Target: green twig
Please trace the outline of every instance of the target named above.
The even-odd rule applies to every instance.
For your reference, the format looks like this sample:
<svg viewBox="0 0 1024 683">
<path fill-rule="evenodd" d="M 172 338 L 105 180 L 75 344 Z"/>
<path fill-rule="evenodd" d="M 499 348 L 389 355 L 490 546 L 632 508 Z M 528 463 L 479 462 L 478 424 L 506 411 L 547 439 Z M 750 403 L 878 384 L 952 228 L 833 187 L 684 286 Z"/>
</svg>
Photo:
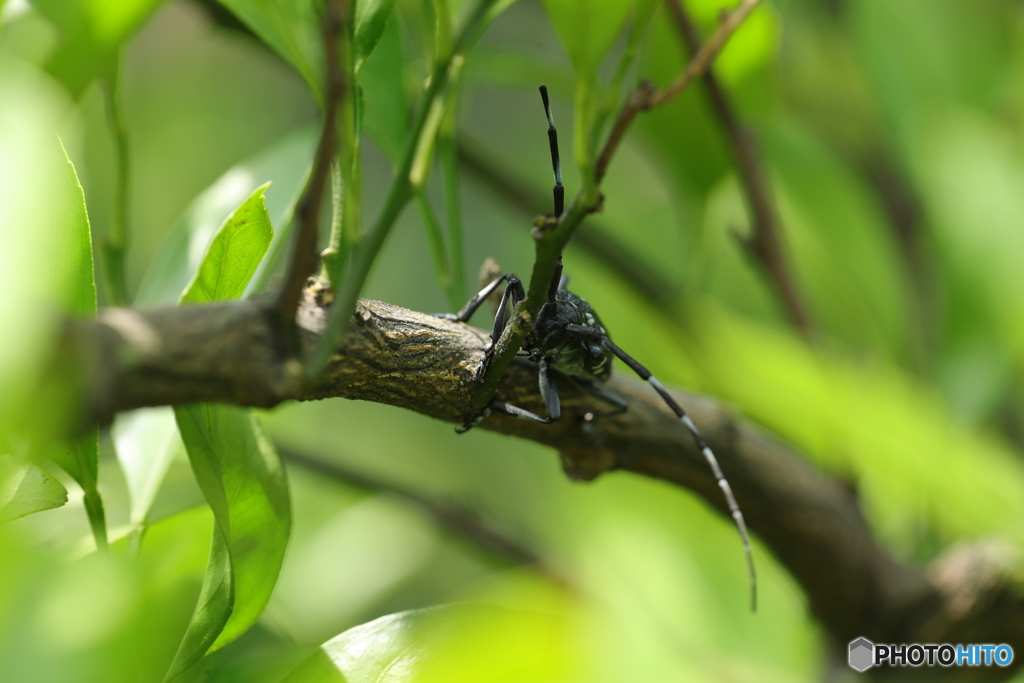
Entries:
<svg viewBox="0 0 1024 683">
<path fill-rule="evenodd" d="M 327 77 L 323 126 L 315 160 L 308 184 L 297 206 L 292 252 L 283 283 L 272 306 L 285 330 L 294 330 L 294 320 L 303 288 L 308 277 L 314 273 L 319 256 L 317 252 L 319 216 L 337 146 L 339 101 L 345 97 L 349 85 L 340 71 L 341 44 L 346 36 L 347 3 L 343 0 L 333 0 L 325 10 L 323 36 Z"/>
<path fill-rule="evenodd" d="M 480 410 L 494 398 L 500 379 L 527 337 L 541 307 L 547 298 L 547 293 L 562 252 L 575 230 L 586 216 L 599 209 L 602 199 L 599 188 L 608 166 L 626 131 L 638 113 L 670 101 L 705 72 L 733 33 L 761 0 L 743 0 L 736 8 L 725 15 L 718 29 L 693 57 L 685 69 L 663 92 L 646 83 L 637 88 L 627 99 L 595 163 L 590 166 L 591 154 L 577 145 L 577 161 L 584 160 L 588 165 L 581 165 L 582 188 L 561 217 L 551 217 L 543 221 L 534 232 L 536 256 L 526 299 L 516 307 L 511 324 L 506 326 L 495 348 L 488 366 L 473 394 L 472 405 Z M 590 83 L 577 87 L 577 107 L 587 93 Z M 588 128 L 577 129 L 577 135 L 586 136 L 594 132 Z M 585 118 L 577 111 L 577 121 Z"/>
<path fill-rule="evenodd" d="M 453 280 L 441 225 L 426 193 L 420 192 L 417 196 L 417 204 L 425 228 L 436 277 L 439 285 L 448 297 L 450 305 L 454 311 L 461 307 L 462 301 L 453 290 Z"/>
<path fill-rule="evenodd" d="M 441 137 L 439 143 L 439 159 L 442 175 L 448 232 L 449 260 L 452 284 L 453 310 L 458 310 L 466 300 L 462 228 L 459 189 L 458 156 L 456 142 L 456 103 L 452 102 L 442 124 Z M 457 97 L 457 93 L 453 93 L 453 100 Z"/>
<path fill-rule="evenodd" d="M 94 485 L 85 490 L 83 501 L 93 536 L 98 550 L 105 551 L 108 547 L 108 543 L 105 520 L 105 514 L 102 499 Z"/>
<path fill-rule="evenodd" d="M 323 273 L 331 283 L 339 283 L 350 257 L 353 247 L 359 239 L 361 222 L 362 190 L 360 112 L 361 111 L 360 92 L 355 76 L 351 28 L 347 24 L 340 49 L 342 77 L 351 85 L 348 97 L 340 101 L 337 121 L 339 142 L 334 168 L 338 173 L 332 177 L 332 196 L 334 211 L 328 247 L 323 254 Z"/>
<path fill-rule="evenodd" d="M 129 302 L 126 284 L 125 259 L 128 246 L 128 214 L 130 203 L 130 167 L 127 126 L 122 105 L 121 88 L 123 65 L 122 54 L 119 50 L 114 59 L 109 76 L 104 80 L 108 123 L 113 139 L 116 164 L 114 202 L 108 237 L 102 246 L 103 277 L 108 305 L 125 306 Z"/>
<path fill-rule="evenodd" d="M 331 283 L 337 294 L 320 343 L 308 360 L 305 369 L 306 378 L 312 378 L 318 375 L 326 365 L 347 327 L 355 308 L 356 302 L 375 260 L 399 215 L 425 181 L 427 151 L 431 148 L 440 120 L 437 108 L 446 96 L 449 83 L 460 73 L 466 52 L 476 41 L 486 26 L 503 4 L 496 0 L 479 0 L 460 31 L 451 51 L 436 62 L 401 158 L 381 212 L 372 228 L 355 244 L 352 262 L 340 282 Z"/>
<path fill-rule="evenodd" d="M 343 229 L 344 221 L 343 217 L 344 185 L 340 161 L 336 158 L 331 167 L 331 195 L 332 209 L 330 235 L 327 249 L 322 252 L 322 275 L 330 279 L 330 272 L 329 263 L 336 260 L 342 264 L 346 263 L 346 256 L 343 247 L 346 243 L 343 237 Z"/>
</svg>

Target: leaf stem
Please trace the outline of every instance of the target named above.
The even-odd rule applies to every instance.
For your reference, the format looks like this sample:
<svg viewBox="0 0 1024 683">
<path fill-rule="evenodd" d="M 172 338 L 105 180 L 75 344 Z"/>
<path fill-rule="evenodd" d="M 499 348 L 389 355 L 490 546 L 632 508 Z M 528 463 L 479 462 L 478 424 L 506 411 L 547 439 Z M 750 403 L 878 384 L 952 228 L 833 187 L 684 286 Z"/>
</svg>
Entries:
<svg viewBox="0 0 1024 683">
<path fill-rule="evenodd" d="M 461 305 L 461 300 L 455 294 L 452 287 L 453 283 L 452 273 L 449 267 L 449 260 L 441 225 L 437 215 L 429 199 L 423 191 L 417 195 L 417 203 L 426 231 L 434 269 L 439 284 L 446 294 L 452 309 L 457 310 Z"/>
<path fill-rule="evenodd" d="M 108 304 L 114 306 L 125 306 L 129 302 L 126 285 L 125 258 L 128 246 L 128 214 L 130 203 L 130 164 L 127 125 L 124 114 L 121 92 L 123 65 L 123 53 L 119 50 L 116 55 L 108 77 L 104 81 L 108 122 L 113 140 L 116 165 L 114 198 L 109 235 L 101 247 L 104 283 Z"/>
<path fill-rule="evenodd" d="M 93 483 L 89 488 L 84 487 L 84 496 L 83 501 L 97 550 L 105 552 L 108 548 L 108 541 L 105 520 L 105 512 L 101 496 Z"/>
<path fill-rule="evenodd" d="M 458 160 L 456 138 L 456 103 L 453 101 L 442 124 L 442 130 L 439 145 L 439 159 L 442 175 L 445 204 L 445 213 L 448 229 L 449 260 L 451 272 L 452 284 L 453 310 L 457 310 L 466 301 L 462 226 L 459 185 Z M 453 100 L 457 97 L 457 93 L 452 93 Z"/>
</svg>

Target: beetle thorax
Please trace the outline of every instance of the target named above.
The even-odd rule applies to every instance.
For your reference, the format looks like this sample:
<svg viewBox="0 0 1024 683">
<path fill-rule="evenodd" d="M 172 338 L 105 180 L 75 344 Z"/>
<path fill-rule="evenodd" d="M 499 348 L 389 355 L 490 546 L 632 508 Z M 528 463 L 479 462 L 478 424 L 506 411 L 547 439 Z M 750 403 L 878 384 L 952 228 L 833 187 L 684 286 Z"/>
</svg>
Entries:
<svg viewBox="0 0 1024 683">
<path fill-rule="evenodd" d="M 547 303 L 540 310 L 537 321 L 523 348 L 538 360 L 542 357 L 549 358 L 553 368 L 564 374 L 599 379 L 605 379 L 610 376 L 612 365 L 612 353 L 598 341 L 581 337 L 567 330 L 567 325 L 579 325 L 595 330 L 606 338 L 607 332 L 591 306 L 581 298 L 564 289 L 558 291 L 555 300 Z"/>
</svg>

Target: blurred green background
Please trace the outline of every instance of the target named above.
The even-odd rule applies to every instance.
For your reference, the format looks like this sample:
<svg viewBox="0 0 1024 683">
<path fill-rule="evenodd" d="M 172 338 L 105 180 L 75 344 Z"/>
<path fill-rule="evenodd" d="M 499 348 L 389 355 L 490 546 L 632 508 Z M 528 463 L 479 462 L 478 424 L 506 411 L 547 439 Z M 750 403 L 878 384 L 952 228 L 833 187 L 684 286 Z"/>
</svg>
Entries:
<svg viewBox="0 0 1024 683">
<path fill-rule="evenodd" d="M 564 255 L 574 291 L 593 303 L 617 342 L 667 382 L 717 398 L 787 442 L 823 470 L 856 484 L 871 526 L 891 554 L 920 567 L 959 541 L 996 537 L 1019 549 L 1024 511 L 1024 145 L 1024 9 L 1018 1 L 778 0 L 759 7 L 715 65 L 740 117 L 758 133 L 794 276 L 816 331 L 813 346 L 795 331 L 742 240 L 750 224 L 728 144 L 699 87 L 637 120 L 604 181 L 605 208 L 579 231 L 605 231 L 665 285 L 656 298 L 576 241 Z M 457 501 L 543 559 L 540 567 L 523 567 L 449 530 L 402 497 L 289 464 L 293 529 L 281 574 L 266 610 L 252 629 L 189 672 L 192 681 L 278 681 L 322 641 L 382 615 L 459 600 L 479 600 L 563 617 L 504 648 L 542 671 L 506 680 L 671 681 L 818 681 L 825 668 L 824 641 L 796 585 L 754 539 L 763 595 L 757 615 L 747 613 L 744 566 L 732 525 L 686 491 L 624 473 L 583 485 L 567 481 L 552 451 L 478 430 L 457 438 L 451 426 L 387 406 L 334 400 L 282 406 L 259 416 L 275 444 L 442 501 Z M 124 50 L 121 95 L 131 154 L 127 291 L 137 306 L 176 302 L 218 224 L 259 185 L 272 180 L 265 202 L 279 233 L 313 156 L 320 112 L 301 75 L 252 36 L 225 26 L 201 3 L 142 2 Z M 177 648 L 202 584 L 212 522 L 165 409 L 121 416 L 100 442 L 99 482 L 112 542 L 135 524 L 123 460 L 160 451 L 169 463 L 138 555 L 94 553 L 80 487 L 54 467 L 43 468 L 68 488 L 68 504 L 0 525 L 0 679 L 12 681 L 160 680 Z M 54 55 L 73 48 L 52 18 L 59 3 L 6 1 L 0 19 L 0 312 L 5 331 L 0 340 L 0 431 L 49 423 L 45 406 L 24 407 L 54 323 L 32 293 L 36 264 L 46 260 L 52 236 L 31 227 L 46 197 L 49 158 L 37 153 L 57 130 L 82 182 L 95 244 L 105 241 L 115 212 L 117 155 L 101 84 L 52 78 Z M 550 168 L 538 84 L 552 91 L 570 197 L 580 185 L 572 162 L 574 73 L 542 3 L 520 0 L 495 19 L 469 57 L 455 113 L 459 140 L 539 198 L 530 206 L 466 171 L 459 179 L 465 292 L 475 288 L 477 266 L 490 255 L 506 270 L 528 275 L 533 258 L 529 219 L 549 210 Z M 377 212 L 391 177 L 386 122 L 395 109 L 375 83 L 398 77 L 412 100 L 430 70 L 431 4 L 400 0 L 365 68 L 364 216 Z M 377 261 L 363 295 L 426 312 L 454 308 L 435 278 L 420 212 L 407 208 Z M 661 8 L 642 44 L 635 74 L 665 85 L 686 62 Z M 707 30 L 720 4 L 695 0 L 687 4 Z M 436 207 L 444 206 L 440 171 L 427 187 Z"/>
</svg>

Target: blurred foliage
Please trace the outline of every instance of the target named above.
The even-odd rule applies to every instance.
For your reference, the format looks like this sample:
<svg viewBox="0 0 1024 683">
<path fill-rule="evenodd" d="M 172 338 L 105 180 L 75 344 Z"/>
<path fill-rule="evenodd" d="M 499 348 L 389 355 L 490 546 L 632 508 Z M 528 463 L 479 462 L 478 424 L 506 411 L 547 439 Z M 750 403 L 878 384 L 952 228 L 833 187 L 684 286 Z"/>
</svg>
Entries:
<svg viewBox="0 0 1024 683">
<path fill-rule="evenodd" d="M 447 425 L 383 406 L 335 401 L 286 406 L 264 413 L 213 406 L 120 415 L 109 435 L 62 442 L 75 372 L 47 376 L 56 321 L 65 313 L 91 315 L 108 299 L 91 254 L 108 241 L 118 202 L 128 202 L 127 286 L 137 306 L 246 297 L 274 285 L 315 146 L 323 71 L 318 0 L 129 1 L 9 0 L 0 9 L 0 321 L 0 546 L 0 678 L 21 681 L 160 681 L 172 670 L 180 681 L 524 681 L 813 680 L 822 674 L 824 643 L 793 580 L 758 546 L 763 599 L 757 616 L 747 614 L 743 564 L 731 525 L 684 491 L 622 474 L 585 486 L 568 484 L 550 451 L 476 430 L 458 439 Z M 1024 231 L 1024 143 L 1024 12 L 1019 3 L 776 0 L 758 9 L 727 46 L 715 67 L 740 117 L 758 133 L 794 276 L 817 329 L 813 346 L 794 331 L 773 290 L 742 242 L 750 221 L 728 143 L 699 86 L 637 120 L 604 181 L 603 229 L 675 286 L 665 306 L 648 301 L 609 264 L 571 243 L 564 259 L 575 291 L 593 303 L 619 343 L 666 381 L 717 397 L 858 489 L 869 521 L 891 554 L 921 566 L 958 541 L 995 536 L 1020 544 L 1024 502 Z M 470 137 L 504 170 L 545 194 L 551 177 L 538 84 L 551 90 L 570 197 L 588 176 L 602 128 L 640 76 L 664 85 L 685 65 L 684 53 L 663 9 L 654 2 L 559 0 L 508 2 L 355 0 L 344 65 L 357 94 L 343 113 L 345 151 L 335 193 L 351 213 L 331 221 L 351 246 L 386 206 L 393 177 L 413 134 L 424 185 L 416 211 L 402 211 L 376 260 L 363 294 L 421 310 L 449 309 L 487 255 L 519 274 L 531 271 L 530 215 L 548 207 L 509 204 L 473 175 L 456 173 L 455 141 Z M 394 495 L 294 467 L 285 476 L 275 442 L 441 500 L 456 499 L 544 559 L 541 567 L 523 567 L 460 536 Z M 486 31 L 434 102 L 437 117 L 416 128 L 427 78 L 480 7 Z M 102 89 L 118 63 L 132 174 L 130 197 L 119 197 L 117 147 Z M 716 21 L 720 0 L 687 3 L 706 34 Z"/>
</svg>

